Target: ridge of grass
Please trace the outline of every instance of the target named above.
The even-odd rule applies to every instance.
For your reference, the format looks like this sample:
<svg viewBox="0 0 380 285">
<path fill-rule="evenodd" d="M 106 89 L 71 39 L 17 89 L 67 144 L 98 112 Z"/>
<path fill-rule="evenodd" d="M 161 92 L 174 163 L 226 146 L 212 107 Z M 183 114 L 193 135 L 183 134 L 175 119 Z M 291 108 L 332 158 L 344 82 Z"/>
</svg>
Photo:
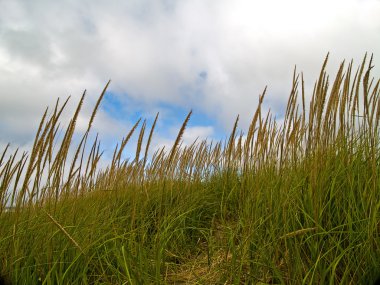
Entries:
<svg viewBox="0 0 380 285">
<path fill-rule="evenodd" d="M 270 112 L 263 114 L 262 107 L 266 89 L 262 94 L 246 135 L 238 131 L 238 116 L 227 142 L 197 141 L 188 146 L 182 146 L 181 139 L 191 115 L 187 116 L 172 148 L 158 150 L 149 161 L 148 152 L 158 115 L 151 128 L 142 158 L 141 154 L 147 124 L 145 120 L 140 128 L 135 156 L 131 161 L 122 159 L 123 150 L 133 134 L 139 128 L 140 118 L 116 149 L 111 164 L 102 170 L 97 167 L 102 155 L 97 136 L 86 153 L 88 136 L 96 113 L 110 81 L 105 87 L 94 108 L 87 129 L 69 162 L 69 149 L 73 147 L 75 124 L 84 99 L 84 93 L 62 139 L 58 141 L 59 118 L 68 100 L 59 106 L 59 99 L 50 115 L 46 109 L 37 132 L 30 154 L 9 153 L 9 145 L 0 154 L 0 277 L 11 284 L 371 284 L 380 273 L 380 221 L 379 160 L 380 80 L 371 78 L 372 56 L 367 65 L 367 55 L 352 78 L 353 63 L 342 63 L 331 86 L 326 70 L 328 55 L 324 62 L 307 110 L 303 75 L 299 76 L 295 70 L 283 124 L 279 125 Z"/>
</svg>

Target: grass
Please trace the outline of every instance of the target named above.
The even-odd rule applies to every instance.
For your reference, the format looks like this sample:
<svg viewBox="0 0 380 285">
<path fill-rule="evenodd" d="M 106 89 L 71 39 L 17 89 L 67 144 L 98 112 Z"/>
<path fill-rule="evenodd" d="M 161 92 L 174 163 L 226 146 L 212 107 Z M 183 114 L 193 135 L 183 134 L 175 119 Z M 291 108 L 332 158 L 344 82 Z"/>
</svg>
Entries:
<svg viewBox="0 0 380 285">
<path fill-rule="evenodd" d="M 102 155 L 98 137 L 88 146 L 89 133 L 98 108 L 109 84 L 104 89 L 94 109 L 86 131 L 77 146 L 73 141 L 76 121 L 85 97 L 84 93 L 62 138 L 57 136 L 61 114 L 67 101 L 44 113 L 31 150 L 28 154 L 9 153 L 8 146 L 0 155 L 0 283 L 18 284 L 371 284 L 380 274 L 380 214 L 379 159 L 380 83 L 371 77 L 372 59 L 365 58 L 354 73 L 352 63 L 342 63 L 332 83 L 325 71 L 327 56 L 309 103 L 306 103 L 303 76 L 295 73 L 283 124 L 278 124 L 271 113 L 264 114 L 261 109 L 265 91 L 261 96 L 247 133 L 239 132 L 237 119 L 227 142 L 198 141 L 189 146 L 182 146 L 181 139 L 191 115 L 187 115 L 171 150 L 160 149 L 149 159 L 148 154 L 158 116 L 151 127 L 145 145 L 146 121 L 139 120 L 115 149 L 112 161 L 107 168 L 97 169 Z M 139 131 L 135 156 L 129 160 L 123 160 L 123 151 L 131 136 Z"/>
</svg>

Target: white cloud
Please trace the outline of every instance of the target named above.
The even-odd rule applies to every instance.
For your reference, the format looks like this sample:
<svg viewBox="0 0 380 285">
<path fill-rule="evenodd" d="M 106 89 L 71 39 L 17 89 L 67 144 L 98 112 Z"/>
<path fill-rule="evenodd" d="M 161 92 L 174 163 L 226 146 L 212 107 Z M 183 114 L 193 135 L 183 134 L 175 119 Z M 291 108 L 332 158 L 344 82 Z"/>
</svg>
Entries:
<svg viewBox="0 0 380 285">
<path fill-rule="evenodd" d="M 213 126 L 187 126 L 184 133 L 182 139 L 181 146 L 188 146 L 197 140 L 197 141 L 201 141 L 206 139 L 209 140 L 213 140 L 215 135 Z M 168 136 L 163 136 L 159 134 L 156 134 L 152 143 L 151 150 L 151 154 L 152 154 L 159 149 L 165 148 L 166 151 L 169 151 L 172 147 L 175 141 L 181 126 L 178 125 L 170 128 Z"/>
<path fill-rule="evenodd" d="M 185 129 L 185 131 L 183 135 L 183 140 L 185 145 L 190 145 L 196 140 L 201 141 L 207 139 L 212 139 L 214 134 L 214 130 L 212 126 L 193 126 Z"/>
<path fill-rule="evenodd" d="M 187 109 L 192 108 L 206 113 L 222 125 L 228 134 L 238 112 L 241 126 L 246 128 L 256 107 L 259 95 L 268 84 L 267 106 L 271 105 L 274 112 L 281 111 L 289 93 L 293 68 L 296 63 L 299 70 L 303 70 L 308 88 L 312 87 L 327 51 L 331 52 L 329 70 L 335 73 L 341 60 L 354 58 L 358 64 L 366 51 L 375 53 L 375 64 L 380 53 L 380 20 L 380 2 L 375 0 L 303 1 L 299 0 L 281 1 L 214 0 L 148 1 L 44 1 L 34 2 L 20 1 L 1 1 L 0 16 L 0 129 L 1 135 L 0 142 L 13 141 L 25 142 L 32 137 L 45 106 L 53 104 L 58 96 L 64 98 L 69 94 L 73 95 L 71 109 L 86 88 L 89 92 L 81 120 L 85 122 L 98 95 L 108 79 L 112 78 L 110 89 L 121 97 L 126 93 L 141 103 L 143 114 L 157 108 L 157 102 L 179 105 Z M 98 129 L 110 136 L 115 132 L 122 133 L 122 124 L 100 110 L 97 121 Z M 189 129 L 189 139 L 199 135 L 212 135 L 212 128 L 203 126 L 198 129 Z"/>
</svg>

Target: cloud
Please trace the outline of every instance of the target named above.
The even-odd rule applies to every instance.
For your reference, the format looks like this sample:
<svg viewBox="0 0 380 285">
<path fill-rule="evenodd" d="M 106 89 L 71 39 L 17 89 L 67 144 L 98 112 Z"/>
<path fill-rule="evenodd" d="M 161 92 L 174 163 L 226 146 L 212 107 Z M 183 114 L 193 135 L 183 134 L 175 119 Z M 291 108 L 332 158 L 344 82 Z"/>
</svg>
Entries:
<svg viewBox="0 0 380 285">
<path fill-rule="evenodd" d="M 186 127 L 185 131 L 182 137 L 182 146 L 188 146 L 196 141 L 209 140 L 213 140 L 215 135 L 213 126 L 192 126 L 190 127 Z M 177 137 L 180 125 L 173 127 L 169 130 L 170 135 L 166 136 L 161 136 L 160 134 L 156 135 L 152 144 L 152 152 L 156 151 L 164 147 L 166 151 L 169 151 L 172 147 Z"/>
<path fill-rule="evenodd" d="M 195 140 L 199 140 L 200 141 L 206 139 L 212 139 L 214 134 L 214 130 L 212 126 L 194 126 L 186 129 L 184 134 L 183 137 L 184 144 L 188 145 L 192 144 Z"/>
<path fill-rule="evenodd" d="M 0 12 L 0 130 L 2 134 L 0 142 L 26 143 L 31 140 L 45 106 L 54 104 L 57 97 L 65 98 L 71 94 L 72 98 L 68 110 L 72 110 L 86 88 L 88 94 L 80 122 L 86 121 L 97 98 L 108 79 L 113 79 L 109 90 L 116 99 L 117 104 L 112 110 L 106 105 L 100 109 L 95 126 L 107 137 L 118 137 L 133 124 L 136 113 L 153 118 L 157 110 L 165 111 L 164 105 L 180 109 L 193 109 L 200 114 L 207 114 L 225 133 L 229 133 L 237 114 L 240 114 L 240 126 L 246 129 L 256 107 L 259 95 L 268 84 L 268 95 L 264 105 L 280 116 L 289 93 L 294 65 L 304 71 L 307 88 L 310 93 L 326 53 L 331 52 L 329 68 L 330 73 L 335 73 L 341 60 L 354 58 L 359 64 L 365 52 L 374 52 L 376 64 L 380 51 L 380 23 L 377 18 L 380 13 L 380 2 L 375 0 L 304 1 L 298 0 L 281 1 L 173 0 L 151 1 L 147 0 L 119 1 L 40 1 L 31 3 L 25 0 L 2 2 Z M 189 140 L 197 135 L 216 135 L 216 127 L 197 123 L 194 129 L 188 128 Z M 161 130 L 161 142 L 170 141 L 170 135 Z M 177 126 L 186 113 L 172 121 L 173 126 Z M 70 112 L 63 116 L 67 123 Z M 379 76 L 379 68 L 374 71 Z M 104 104 L 112 104 L 105 100 Z"/>
</svg>

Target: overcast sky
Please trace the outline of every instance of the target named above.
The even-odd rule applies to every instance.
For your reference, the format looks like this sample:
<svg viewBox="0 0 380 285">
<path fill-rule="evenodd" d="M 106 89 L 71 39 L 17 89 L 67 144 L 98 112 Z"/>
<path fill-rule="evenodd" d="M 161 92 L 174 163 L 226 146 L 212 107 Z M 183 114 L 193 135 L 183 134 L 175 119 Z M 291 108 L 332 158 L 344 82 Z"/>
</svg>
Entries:
<svg viewBox="0 0 380 285">
<path fill-rule="evenodd" d="M 194 115 L 183 139 L 188 143 L 197 137 L 220 139 L 229 133 L 238 114 L 241 118 L 241 128 L 246 128 L 256 107 L 259 95 L 267 84 L 268 90 L 265 106 L 281 117 L 289 94 L 294 66 L 303 71 L 308 88 L 314 84 L 324 58 L 330 51 L 329 72 L 335 73 L 341 60 L 347 59 L 359 64 L 366 52 L 374 54 L 375 74 L 379 75 L 380 39 L 380 0 L 309 1 L 301 0 L 260 0 L 130 0 L 116 1 L 84 0 L 36 1 L 0 0 L 0 152 L 7 141 L 17 146 L 30 146 L 42 114 L 47 105 L 52 105 L 58 97 L 65 98 L 71 94 L 72 109 L 86 88 L 87 94 L 83 112 L 79 120 L 79 130 L 85 127 L 92 108 L 107 81 L 112 80 L 95 122 L 95 132 L 99 132 L 106 148 L 126 134 L 134 121 L 141 116 L 151 123 L 156 113 L 160 110 L 160 118 L 154 146 L 170 144 L 189 110 L 193 109 Z"/>
</svg>

